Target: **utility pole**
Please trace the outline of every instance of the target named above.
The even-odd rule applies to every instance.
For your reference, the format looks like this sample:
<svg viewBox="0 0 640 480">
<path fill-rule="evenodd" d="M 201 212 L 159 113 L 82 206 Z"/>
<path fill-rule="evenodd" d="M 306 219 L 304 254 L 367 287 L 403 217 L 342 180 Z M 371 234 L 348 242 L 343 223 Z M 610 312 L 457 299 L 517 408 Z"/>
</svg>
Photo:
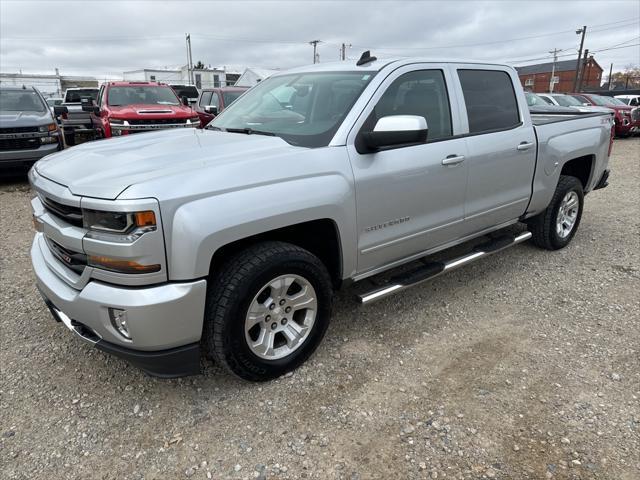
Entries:
<svg viewBox="0 0 640 480">
<path fill-rule="evenodd" d="M 563 50 L 561 49 L 554 48 L 554 50 L 548 52 L 553 55 L 553 60 L 552 71 L 549 86 L 549 93 L 553 93 L 555 83 L 554 81 L 555 71 L 557 60 L 557 54 Z"/>
<path fill-rule="evenodd" d="M 577 88 L 577 92 L 580 93 L 582 90 L 582 85 L 583 83 L 587 60 L 589 50 L 585 49 L 581 67 L 580 77 Z"/>
<path fill-rule="evenodd" d="M 609 74 L 608 85 L 607 90 L 611 91 L 612 81 L 612 75 L 613 63 L 611 63 L 610 66 L 610 70 Z"/>
<path fill-rule="evenodd" d="M 581 40 L 579 49 L 578 58 L 576 64 L 576 69 L 574 83 L 573 88 L 574 92 L 578 87 L 580 72 L 580 66 L 585 37 L 587 26 L 584 26 L 580 29 L 576 30 L 576 34 L 581 34 Z"/>
<path fill-rule="evenodd" d="M 313 62 L 314 64 L 317 63 L 317 46 L 320 42 L 321 44 L 321 40 L 313 40 L 309 42 L 308 43 L 313 46 Z"/>
<path fill-rule="evenodd" d="M 347 47 L 351 48 L 352 45 L 350 44 L 341 43 L 340 56 L 340 60 L 345 61 L 346 59 L 346 49 Z"/>
<path fill-rule="evenodd" d="M 186 34 L 187 56 L 188 64 L 187 62 L 189 84 L 193 85 L 193 67 L 192 60 L 191 41 L 190 34 Z"/>
</svg>

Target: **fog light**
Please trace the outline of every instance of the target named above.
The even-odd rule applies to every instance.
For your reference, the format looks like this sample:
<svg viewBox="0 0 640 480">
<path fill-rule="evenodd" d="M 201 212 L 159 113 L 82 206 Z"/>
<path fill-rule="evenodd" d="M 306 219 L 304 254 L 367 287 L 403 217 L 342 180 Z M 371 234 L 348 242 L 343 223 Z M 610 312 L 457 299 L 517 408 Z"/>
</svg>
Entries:
<svg viewBox="0 0 640 480">
<path fill-rule="evenodd" d="M 115 308 L 108 308 L 109 315 L 111 322 L 113 326 L 122 336 L 128 340 L 131 340 L 131 336 L 128 329 L 128 321 L 127 314 L 126 310 L 119 309 Z"/>
</svg>

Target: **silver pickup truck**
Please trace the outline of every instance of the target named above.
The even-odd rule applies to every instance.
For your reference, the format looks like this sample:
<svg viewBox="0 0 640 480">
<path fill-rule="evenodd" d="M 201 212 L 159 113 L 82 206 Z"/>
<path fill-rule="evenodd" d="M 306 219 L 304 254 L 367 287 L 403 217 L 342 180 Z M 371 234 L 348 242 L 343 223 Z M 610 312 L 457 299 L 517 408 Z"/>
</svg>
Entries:
<svg viewBox="0 0 640 480">
<path fill-rule="evenodd" d="M 37 284 L 54 317 L 88 343 L 127 360 L 153 375 L 174 376 L 199 373 L 202 353 L 232 373 L 253 381 L 273 379 L 297 367 L 311 355 L 327 330 L 335 289 L 395 269 L 382 284 L 360 294 L 361 302 L 367 304 L 531 238 L 538 246 L 551 250 L 566 247 L 578 230 L 586 193 L 607 185 L 612 119 L 608 114 L 539 114 L 531 117 L 516 71 L 507 66 L 469 62 L 434 62 L 422 59 L 381 60 L 365 55 L 356 63 L 326 63 L 278 73 L 249 90 L 204 129 L 163 131 L 90 143 L 40 160 L 29 174 L 36 195 L 32 202 L 36 233 L 31 252 Z M 474 243 L 463 255 L 451 256 L 442 250 Z M 449 260 L 430 260 L 435 252 Z M 521 221 L 529 230 L 511 227 Z"/>
<path fill-rule="evenodd" d="M 69 88 L 65 91 L 64 100 L 61 105 L 54 106 L 54 114 L 60 117 L 62 126 L 64 133 L 64 138 L 66 146 L 73 146 L 83 139 L 95 139 L 95 134 L 90 113 L 83 110 L 83 104 L 97 99 L 99 88 L 76 88 Z"/>
</svg>

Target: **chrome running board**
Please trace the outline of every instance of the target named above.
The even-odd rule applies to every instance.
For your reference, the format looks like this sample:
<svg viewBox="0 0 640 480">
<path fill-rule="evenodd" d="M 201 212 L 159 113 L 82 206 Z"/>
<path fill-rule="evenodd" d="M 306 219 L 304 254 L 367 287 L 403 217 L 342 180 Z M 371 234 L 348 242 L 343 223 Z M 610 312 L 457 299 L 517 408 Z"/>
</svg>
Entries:
<svg viewBox="0 0 640 480">
<path fill-rule="evenodd" d="M 497 238 L 476 246 L 472 252 L 450 260 L 442 262 L 431 262 L 392 278 L 388 284 L 371 291 L 358 295 L 358 298 L 361 304 L 368 304 L 432 279 L 442 274 L 453 270 L 495 253 L 523 242 L 529 240 L 532 236 L 531 232 L 525 232 L 517 236 L 510 235 Z"/>
</svg>

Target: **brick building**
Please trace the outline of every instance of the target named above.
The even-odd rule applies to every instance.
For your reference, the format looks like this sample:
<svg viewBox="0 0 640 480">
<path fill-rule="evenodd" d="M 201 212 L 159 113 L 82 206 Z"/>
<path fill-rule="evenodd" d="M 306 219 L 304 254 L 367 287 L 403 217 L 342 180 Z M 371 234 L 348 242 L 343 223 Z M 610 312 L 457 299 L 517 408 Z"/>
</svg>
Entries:
<svg viewBox="0 0 640 480">
<path fill-rule="evenodd" d="M 522 84 L 525 90 L 537 93 L 545 93 L 549 91 L 553 62 L 531 65 L 520 67 L 516 67 Z M 565 93 L 573 91 L 577 59 L 556 62 L 555 75 L 558 79 L 553 91 L 556 93 Z M 586 63 L 582 86 L 583 90 L 588 89 L 597 89 L 601 85 L 603 68 L 596 61 L 593 56 L 590 56 Z"/>
</svg>

